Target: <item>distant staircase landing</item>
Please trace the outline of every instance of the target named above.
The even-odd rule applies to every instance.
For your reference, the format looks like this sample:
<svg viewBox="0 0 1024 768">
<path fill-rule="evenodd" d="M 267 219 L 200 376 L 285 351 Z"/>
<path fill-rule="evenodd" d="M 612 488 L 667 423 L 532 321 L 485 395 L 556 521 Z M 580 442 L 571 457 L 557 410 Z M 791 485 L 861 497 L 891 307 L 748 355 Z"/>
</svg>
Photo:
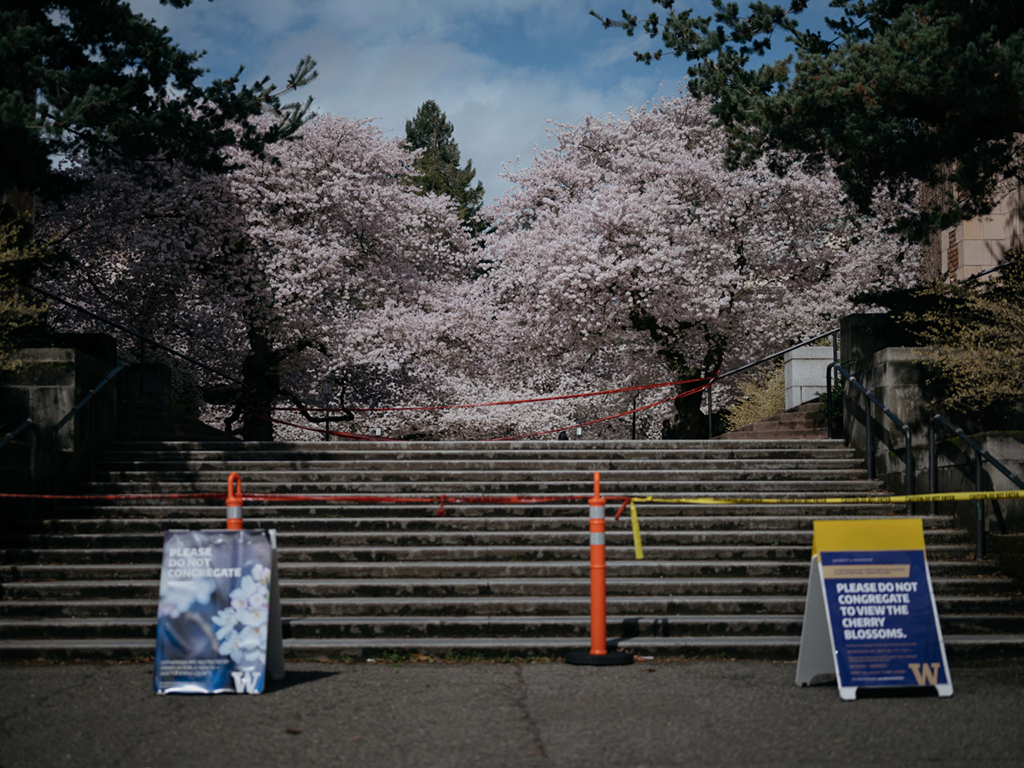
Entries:
<svg viewBox="0 0 1024 768">
<path fill-rule="evenodd" d="M 756 422 L 717 436 L 716 440 L 775 440 L 798 439 L 827 439 L 826 414 L 821 410 L 820 401 L 814 400 L 794 407 L 762 421 Z"/>
</svg>

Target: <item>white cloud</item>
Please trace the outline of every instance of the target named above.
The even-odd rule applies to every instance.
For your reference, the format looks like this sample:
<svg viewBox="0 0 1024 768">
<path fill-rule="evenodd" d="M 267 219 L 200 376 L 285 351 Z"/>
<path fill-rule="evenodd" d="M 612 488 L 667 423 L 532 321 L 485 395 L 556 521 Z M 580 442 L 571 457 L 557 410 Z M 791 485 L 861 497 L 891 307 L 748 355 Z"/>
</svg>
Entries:
<svg viewBox="0 0 1024 768">
<path fill-rule="evenodd" d="M 248 82 L 268 73 L 280 85 L 302 56 L 310 54 L 318 61 L 319 78 L 308 89 L 319 109 L 332 114 L 372 118 L 388 134 L 403 138 L 405 122 L 427 98 L 435 100 L 453 124 L 464 162 L 471 158 L 490 201 L 508 186 L 498 178 L 502 163 L 520 157 L 524 165 L 532 161 L 534 145 L 545 143 L 546 119 L 573 123 L 588 114 L 618 113 L 657 94 L 660 79 L 666 79 L 665 93 L 675 94 L 682 65 L 646 68 L 634 63 L 632 53 L 640 41 L 603 28 L 586 13 L 591 8 L 617 17 L 622 0 L 308 0 L 200 0 L 185 10 L 170 9 L 153 0 L 133 0 L 132 7 L 170 27 L 172 38 L 184 48 L 208 50 L 203 62 L 218 77 L 233 74 L 238 64 L 245 63 Z"/>
</svg>

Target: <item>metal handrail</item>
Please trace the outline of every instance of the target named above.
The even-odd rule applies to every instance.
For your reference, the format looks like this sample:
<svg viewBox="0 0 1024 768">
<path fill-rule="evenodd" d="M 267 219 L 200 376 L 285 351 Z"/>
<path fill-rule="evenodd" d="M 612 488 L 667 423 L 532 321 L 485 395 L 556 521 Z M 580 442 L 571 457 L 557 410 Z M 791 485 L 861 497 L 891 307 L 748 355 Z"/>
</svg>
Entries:
<svg viewBox="0 0 1024 768">
<path fill-rule="evenodd" d="M 820 340 L 829 336 L 833 337 L 833 361 L 838 360 L 837 336 L 841 329 L 837 327 L 812 338 L 755 361 L 716 375 L 711 380 L 706 388 L 707 394 L 707 411 L 708 415 L 709 439 L 713 438 L 712 403 L 712 386 L 715 381 L 734 375 L 775 359 L 779 357 Z"/>
<path fill-rule="evenodd" d="M 929 462 L 929 492 L 933 494 L 937 492 L 938 478 L 935 433 L 935 424 L 940 425 L 965 442 L 975 453 L 975 468 L 974 479 L 976 491 L 981 491 L 983 482 L 982 466 L 986 459 L 995 468 L 1019 488 L 1024 489 L 1024 482 L 965 434 L 963 430 L 940 414 L 934 414 L 929 421 L 928 438 Z M 976 500 L 976 556 L 980 561 L 985 555 L 985 542 L 986 532 L 984 528 L 983 505 L 982 500 Z M 1008 530 L 1005 520 L 997 506 L 992 505 L 1002 534 L 1006 534 Z M 935 514 L 936 503 L 933 499 L 930 503 L 931 514 Z"/>
<path fill-rule="evenodd" d="M 20 425 L 6 435 L 4 437 L 0 442 L 0 449 L 2 449 L 11 442 L 23 431 L 33 426 L 35 422 L 30 418 L 26 418 Z"/>
<path fill-rule="evenodd" d="M 207 371 L 215 374 L 237 385 L 244 386 L 244 382 L 228 373 L 211 366 L 161 343 L 122 324 L 93 312 L 37 286 L 29 285 L 30 289 L 50 299 L 65 305 L 83 314 L 126 333 L 167 353 L 182 359 Z"/>
<path fill-rule="evenodd" d="M 1008 264 L 1004 263 L 978 273 L 976 273 L 968 277 L 961 281 L 961 286 L 971 282 L 979 280 L 980 278 L 1001 270 Z"/>
<path fill-rule="evenodd" d="M 870 406 L 872 403 L 899 427 L 904 434 L 905 440 L 905 464 L 906 472 L 905 485 L 907 495 L 913 495 L 915 482 L 913 456 L 911 444 L 911 431 L 909 427 L 887 408 L 858 381 L 840 365 L 836 362 L 829 364 L 826 370 L 826 398 L 831 404 L 832 378 L 833 369 L 840 374 L 865 396 L 867 403 L 865 407 L 866 451 L 867 472 L 869 481 L 875 478 L 875 468 Z M 828 436 L 831 440 L 833 433 L 831 409 L 828 415 Z"/>
<path fill-rule="evenodd" d="M 71 421 L 94 396 L 108 384 L 115 379 L 122 370 L 127 367 L 129 363 L 121 361 L 113 370 L 109 372 L 103 380 L 88 392 L 86 396 L 71 409 L 51 430 L 51 481 L 55 483 L 57 475 L 58 445 L 57 440 L 59 431 Z"/>
</svg>

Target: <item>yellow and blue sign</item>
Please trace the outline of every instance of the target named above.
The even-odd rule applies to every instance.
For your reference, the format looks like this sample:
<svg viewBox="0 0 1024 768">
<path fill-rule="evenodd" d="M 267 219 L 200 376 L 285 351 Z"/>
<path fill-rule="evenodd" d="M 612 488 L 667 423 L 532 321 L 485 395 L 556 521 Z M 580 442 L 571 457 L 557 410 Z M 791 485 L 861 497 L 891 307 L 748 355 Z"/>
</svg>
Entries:
<svg viewBox="0 0 1024 768">
<path fill-rule="evenodd" d="M 893 518 L 877 520 L 816 521 L 811 570 L 797 670 L 797 685 L 808 685 L 816 675 L 834 673 L 841 698 L 852 701 L 860 688 L 934 688 L 939 696 L 951 696 L 953 691 L 924 546 L 923 525 L 921 519 Z"/>
</svg>

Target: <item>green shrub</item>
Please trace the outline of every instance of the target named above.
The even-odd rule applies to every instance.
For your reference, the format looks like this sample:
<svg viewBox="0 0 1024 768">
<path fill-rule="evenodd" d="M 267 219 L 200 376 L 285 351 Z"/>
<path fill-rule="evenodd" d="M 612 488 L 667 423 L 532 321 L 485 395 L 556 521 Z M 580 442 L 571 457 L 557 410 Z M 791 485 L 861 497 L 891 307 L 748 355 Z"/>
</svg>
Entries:
<svg viewBox="0 0 1024 768">
<path fill-rule="evenodd" d="M 785 410 L 785 375 L 783 362 L 779 360 L 774 363 L 767 363 L 754 372 L 739 379 L 737 385 L 740 395 L 731 407 L 727 419 L 728 429 L 736 429 L 771 417 Z"/>
</svg>

